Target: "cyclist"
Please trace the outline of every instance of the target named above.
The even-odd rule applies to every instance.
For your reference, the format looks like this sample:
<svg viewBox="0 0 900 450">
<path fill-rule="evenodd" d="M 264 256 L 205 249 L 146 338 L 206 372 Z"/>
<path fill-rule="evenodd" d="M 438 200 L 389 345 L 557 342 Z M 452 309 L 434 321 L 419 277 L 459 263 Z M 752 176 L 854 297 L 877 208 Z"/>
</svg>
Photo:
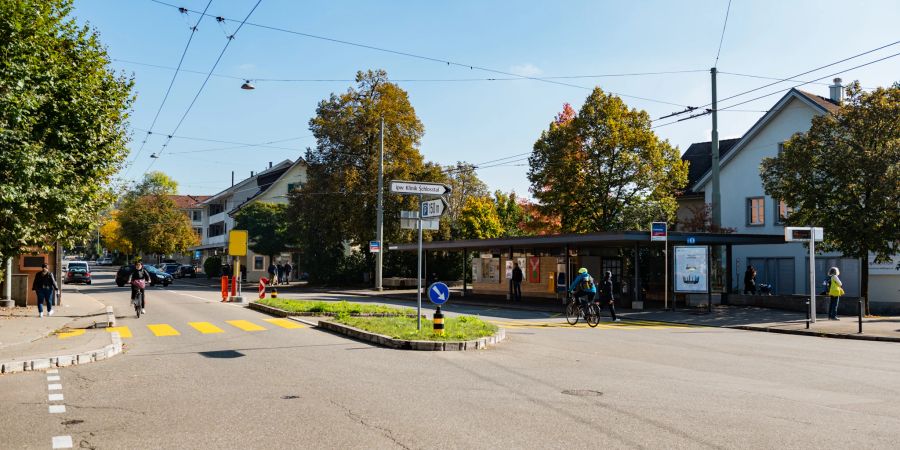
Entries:
<svg viewBox="0 0 900 450">
<path fill-rule="evenodd" d="M 586 306 L 592 303 L 597 292 L 597 288 L 593 278 L 589 273 L 587 269 L 582 267 L 578 270 L 578 275 L 569 286 L 569 291 L 575 294 L 574 295 L 575 299 L 579 301 L 582 307 Z"/>
<path fill-rule="evenodd" d="M 134 266 L 134 269 L 130 275 L 131 293 L 131 298 L 133 301 L 139 292 L 141 295 L 141 313 L 145 315 L 145 307 L 146 303 L 145 290 L 143 286 L 151 281 L 149 273 L 143 266 L 142 261 L 137 261 Z M 143 283 L 134 283 L 139 280 Z"/>
</svg>

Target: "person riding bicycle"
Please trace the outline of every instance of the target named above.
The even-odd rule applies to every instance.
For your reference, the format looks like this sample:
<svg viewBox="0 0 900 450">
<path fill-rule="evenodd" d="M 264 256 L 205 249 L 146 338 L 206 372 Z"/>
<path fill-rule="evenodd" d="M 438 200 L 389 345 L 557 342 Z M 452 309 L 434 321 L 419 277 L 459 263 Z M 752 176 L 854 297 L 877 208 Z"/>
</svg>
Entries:
<svg viewBox="0 0 900 450">
<path fill-rule="evenodd" d="M 597 292 L 597 288 L 593 278 L 586 268 L 579 268 L 578 275 L 569 286 L 569 291 L 573 293 L 575 298 L 584 306 L 592 303 Z"/>
<path fill-rule="evenodd" d="M 134 300 L 139 292 L 141 296 L 141 313 L 145 313 L 145 307 L 146 303 L 145 290 L 144 286 L 151 281 L 149 273 L 143 266 L 142 261 L 137 261 L 134 266 L 134 269 L 131 274 L 129 281 L 131 285 L 131 300 Z"/>
</svg>

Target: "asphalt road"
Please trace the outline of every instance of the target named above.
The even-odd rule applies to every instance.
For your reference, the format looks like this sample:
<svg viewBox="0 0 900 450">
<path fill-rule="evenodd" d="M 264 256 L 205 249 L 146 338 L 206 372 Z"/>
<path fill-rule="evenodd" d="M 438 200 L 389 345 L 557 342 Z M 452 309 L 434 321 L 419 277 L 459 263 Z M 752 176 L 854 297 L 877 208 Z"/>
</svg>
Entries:
<svg viewBox="0 0 900 450">
<path fill-rule="evenodd" d="M 269 317 L 235 305 L 218 303 L 218 293 L 187 280 L 148 292 L 148 314 L 136 320 L 128 303 L 128 289 L 113 286 L 111 274 L 97 273 L 94 286 L 79 289 L 116 308 L 120 326 L 127 327 L 126 353 L 104 362 L 60 369 L 58 374 L 28 373 L 0 377 L 0 424 L 2 448 L 50 448 L 53 437 L 71 436 L 75 448 L 598 448 L 896 448 L 900 430 L 900 346 L 891 343 L 852 341 L 707 328 L 655 326 L 651 324 L 607 324 L 595 329 L 560 325 L 561 318 L 546 314 L 483 309 L 475 311 L 507 326 L 509 339 L 493 349 L 476 352 L 420 352 L 387 350 L 310 328 L 282 328 Z M 67 412 L 50 414 L 48 404 L 64 404 Z M 65 399 L 48 403 L 49 393 L 62 393 Z M 49 384 L 62 385 L 50 392 Z"/>
</svg>

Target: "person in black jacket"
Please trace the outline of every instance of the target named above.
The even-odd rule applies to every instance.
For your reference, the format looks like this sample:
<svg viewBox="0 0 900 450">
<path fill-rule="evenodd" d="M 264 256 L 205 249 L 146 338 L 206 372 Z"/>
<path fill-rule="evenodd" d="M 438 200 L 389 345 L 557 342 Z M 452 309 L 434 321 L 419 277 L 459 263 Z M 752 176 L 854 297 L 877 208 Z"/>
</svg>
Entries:
<svg viewBox="0 0 900 450">
<path fill-rule="evenodd" d="M 603 308 L 603 302 L 607 303 L 609 307 L 611 317 L 614 322 L 619 322 L 622 320 L 617 318 L 614 303 L 614 290 L 611 271 L 605 271 L 604 278 L 601 284 L 601 302 L 600 307 Z"/>
<path fill-rule="evenodd" d="M 151 278 L 148 271 L 143 266 L 142 261 L 137 261 L 134 266 L 134 269 L 130 276 L 129 282 L 131 285 L 131 299 L 134 300 L 137 294 L 141 293 L 141 313 L 145 314 L 146 299 L 145 292 L 145 288 L 134 284 L 134 282 L 138 280 L 143 280 L 145 285 L 151 282 Z"/>
<path fill-rule="evenodd" d="M 517 262 L 514 262 L 514 266 L 512 272 L 512 279 L 511 279 L 513 294 L 513 300 L 520 302 L 521 300 L 521 284 L 524 278 L 523 273 Z"/>
<path fill-rule="evenodd" d="M 44 317 L 43 307 L 43 303 L 46 302 L 48 316 L 53 315 L 52 307 L 54 292 L 59 290 L 53 275 L 49 270 L 47 263 L 42 263 L 42 270 L 35 275 L 32 290 L 36 291 L 37 297 L 37 304 L 39 312 L 39 317 Z"/>
</svg>

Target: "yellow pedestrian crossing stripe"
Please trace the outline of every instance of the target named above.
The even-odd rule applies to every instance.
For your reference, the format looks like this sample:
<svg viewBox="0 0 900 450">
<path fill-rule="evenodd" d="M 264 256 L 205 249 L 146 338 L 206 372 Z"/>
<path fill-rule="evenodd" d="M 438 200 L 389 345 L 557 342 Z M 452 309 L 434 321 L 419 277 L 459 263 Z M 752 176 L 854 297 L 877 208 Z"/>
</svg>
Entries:
<svg viewBox="0 0 900 450">
<path fill-rule="evenodd" d="M 265 328 L 254 323 L 246 320 L 230 320 L 225 322 L 244 331 L 265 331 Z"/>
<path fill-rule="evenodd" d="M 224 330 L 208 322 L 189 322 L 188 324 L 194 328 L 201 333 L 206 334 L 224 333 Z"/>
<path fill-rule="evenodd" d="M 632 320 L 617 322 L 610 322 L 604 318 L 596 328 L 607 329 L 632 330 L 643 329 L 662 329 L 685 328 L 694 328 L 695 326 L 687 324 L 668 323 L 647 321 Z M 590 328 L 584 320 L 580 319 L 576 325 L 571 325 L 563 320 L 551 322 L 511 321 L 489 321 L 498 326 L 506 328 L 525 328 L 529 329 L 552 328 Z"/>
<path fill-rule="evenodd" d="M 154 335 L 159 337 L 166 336 L 176 336 L 181 334 L 176 329 L 171 326 L 167 324 L 151 324 L 147 326 Z"/>
<path fill-rule="evenodd" d="M 119 333 L 121 338 L 130 338 L 133 336 L 129 328 L 125 326 L 119 326 L 117 327 L 110 327 L 105 329 L 109 332 L 117 332 Z"/>
<path fill-rule="evenodd" d="M 76 329 L 71 331 L 67 332 L 58 333 L 59 340 L 60 339 L 67 339 L 73 337 L 79 336 L 84 334 L 86 330 L 84 329 Z"/>
<path fill-rule="evenodd" d="M 268 322 L 283 328 L 291 329 L 304 328 L 305 326 L 294 321 L 288 319 L 280 318 L 274 318 L 272 319 L 264 319 L 264 321 Z"/>
</svg>

